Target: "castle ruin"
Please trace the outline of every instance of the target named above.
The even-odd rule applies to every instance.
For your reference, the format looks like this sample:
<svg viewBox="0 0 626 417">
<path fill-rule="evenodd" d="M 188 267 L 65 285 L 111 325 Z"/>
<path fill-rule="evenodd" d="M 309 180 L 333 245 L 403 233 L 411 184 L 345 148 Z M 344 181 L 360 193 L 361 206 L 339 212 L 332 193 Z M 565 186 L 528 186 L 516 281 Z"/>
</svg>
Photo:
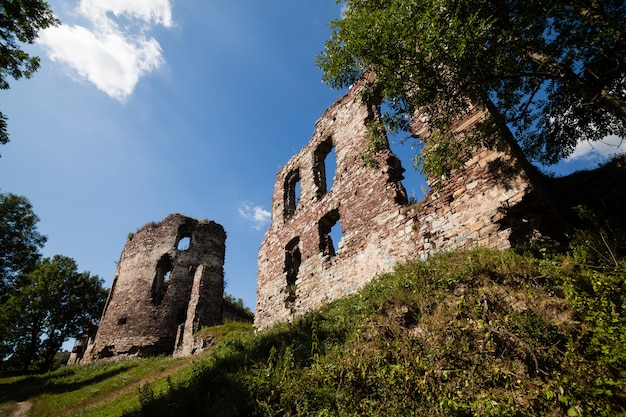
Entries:
<svg viewBox="0 0 626 417">
<path fill-rule="evenodd" d="M 162 354 L 185 355 L 203 347 L 194 335 L 201 327 L 221 324 L 224 287 L 224 277 L 223 270 L 226 234 L 222 226 L 212 221 L 199 221 L 176 213 L 165 218 L 161 223 L 149 223 L 129 237 L 119 260 L 113 282 L 95 338 L 84 340 L 79 339 L 72 360 L 73 364 L 80 361 L 84 363 L 100 359 L 115 359 L 152 356 Z"/>
<path fill-rule="evenodd" d="M 329 302 L 357 291 L 377 275 L 391 271 L 397 262 L 417 258 L 424 259 L 436 252 L 478 246 L 509 248 L 518 243 L 553 235 L 555 229 L 554 212 L 532 171 L 504 139 L 497 140 L 494 149 L 480 149 L 446 179 L 428 179 L 430 184 L 442 181 L 421 202 L 409 204 L 402 182 L 404 170 L 399 159 L 392 153 L 385 138 L 373 154 L 368 153 L 372 130 L 367 127 L 381 118 L 378 106 L 364 104 L 361 98 L 363 81 L 329 108 L 317 122 L 311 141 L 278 172 L 272 200 L 272 223 L 259 249 L 255 327 L 260 331 L 277 322 L 287 322 Z M 221 324 L 223 316 L 225 233 L 220 225 L 175 214 L 160 222 L 146 225 L 130 238 L 123 251 L 97 333 L 78 340 L 71 362 L 150 356 L 160 354 L 187 355 L 205 347 L 194 335 L 201 327 Z M 458 122 L 457 130 L 470 129 L 479 124 L 486 113 L 476 111 Z M 429 140 L 417 116 L 413 125 L 413 133 Z M 365 164 L 366 154 L 373 159 Z"/>
<path fill-rule="evenodd" d="M 438 187 L 434 187 L 421 203 L 409 205 L 402 183 L 404 168 L 386 144 L 374 154 L 374 164 L 365 164 L 370 122 L 380 120 L 379 108 L 362 103 L 361 94 L 364 83 L 360 82 L 318 119 L 311 141 L 278 172 L 272 200 L 272 222 L 259 250 L 255 328 L 262 330 L 279 321 L 289 321 L 329 302 L 358 290 L 377 275 L 391 270 L 396 262 L 413 258 L 426 258 L 432 253 L 478 245 L 506 249 L 517 243 L 544 235 L 542 216 L 551 208 L 532 179 L 532 174 L 502 139 L 495 149 L 481 149 Z M 458 129 L 473 128 L 485 114 L 477 111 L 459 122 Z M 415 133 L 423 128 L 416 116 Z M 441 179 L 429 179 L 430 184 Z M 334 172 L 327 167 L 337 166 Z"/>
</svg>

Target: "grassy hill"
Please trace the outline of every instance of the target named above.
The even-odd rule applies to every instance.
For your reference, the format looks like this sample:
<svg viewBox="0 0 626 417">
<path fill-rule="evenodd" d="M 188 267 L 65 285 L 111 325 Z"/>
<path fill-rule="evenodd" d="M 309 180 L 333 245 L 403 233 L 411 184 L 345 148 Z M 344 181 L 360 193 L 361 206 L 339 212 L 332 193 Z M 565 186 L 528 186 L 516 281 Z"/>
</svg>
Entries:
<svg viewBox="0 0 626 417">
<path fill-rule="evenodd" d="M 626 415 L 626 302 L 624 264 L 616 261 L 609 269 L 580 266 L 584 256 L 540 258 L 508 252 L 482 249 L 437 255 L 426 262 L 410 262 L 398 266 L 395 272 L 379 277 L 360 292 L 310 314 L 294 324 L 282 324 L 256 336 L 249 325 L 233 323 L 205 330 L 218 336 L 218 344 L 212 350 L 186 359 L 156 358 L 118 363 L 67 367 L 45 375 L 0 379 L 0 415 L 11 415 L 26 404 L 31 406 L 27 416 L 348 416 L 352 415 L 385 416 L 439 415 L 446 416 L 603 416 Z"/>
</svg>

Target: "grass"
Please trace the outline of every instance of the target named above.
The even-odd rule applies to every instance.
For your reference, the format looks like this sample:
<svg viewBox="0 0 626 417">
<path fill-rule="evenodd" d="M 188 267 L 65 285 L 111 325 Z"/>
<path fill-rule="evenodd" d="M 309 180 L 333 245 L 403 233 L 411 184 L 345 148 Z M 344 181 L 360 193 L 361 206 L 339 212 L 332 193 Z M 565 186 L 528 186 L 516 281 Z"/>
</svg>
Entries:
<svg viewBox="0 0 626 417">
<path fill-rule="evenodd" d="M 51 415 L 104 416 L 402 416 L 411 415 L 456 416 L 582 416 L 626 416 L 626 301 L 624 268 L 598 269 L 578 265 L 569 258 L 539 259 L 510 252 L 482 249 L 439 254 L 424 262 L 408 262 L 397 267 L 396 272 L 379 277 L 359 292 L 313 312 L 293 324 L 282 324 L 256 335 L 248 325 L 234 323 L 203 330 L 217 337 L 218 343 L 211 351 L 185 359 L 162 358 L 65 368 L 43 376 L 0 379 L 0 390 L 13 401 L 27 399 L 34 404 L 29 416 Z M 0 411 L 7 413 L 12 402 L 4 402 Z"/>
<path fill-rule="evenodd" d="M 108 416 L 119 415 L 125 410 L 140 407 L 137 395 L 138 388 L 150 382 L 163 387 L 168 376 L 185 379 L 185 368 L 189 368 L 194 360 L 200 357 L 174 359 L 169 356 L 111 363 L 98 363 L 87 365 L 65 367 L 43 375 L 25 376 L 0 379 L 0 391 L 3 395 L 0 399 L 0 415 L 9 416 L 16 410 L 18 402 L 29 401 L 32 406 L 27 416 Z"/>
</svg>

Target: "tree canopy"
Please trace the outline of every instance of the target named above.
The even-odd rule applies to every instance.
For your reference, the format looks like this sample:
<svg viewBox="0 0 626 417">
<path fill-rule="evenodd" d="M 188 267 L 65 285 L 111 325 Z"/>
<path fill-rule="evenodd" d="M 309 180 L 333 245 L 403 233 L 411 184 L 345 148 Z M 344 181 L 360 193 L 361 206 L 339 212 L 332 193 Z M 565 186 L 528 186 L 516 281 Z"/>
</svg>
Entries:
<svg viewBox="0 0 626 417">
<path fill-rule="evenodd" d="M 49 6 L 45 1 L 37 0 L 0 0 L 0 89 L 9 89 L 8 77 L 18 80 L 23 77 L 28 78 L 40 67 L 40 61 L 38 57 L 30 55 L 21 48 L 21 43 L 32 44 L 37 37 L 39 30 L 58 24 L 58 20 L 54 16 Z M 7 117 L 0 111 L 0 145 L 9 141 L 6 127 Z"/>
<path fill-rule="evenodd" d="M 47 240 L 38 230 L 37 225 L 39 219 L 33 211 L 32 206 L 26 197 L 8 193 L 0 193 L 0 303 L 4 299 L 15 280 L 21 274 L 30 272 L 35 266 L 41 255 L 39 251 Z"/>
<path fill-rule="evenodd" d="M 344 88 L 354 83 L 370 70 L 376 75 L 371 90 L 385 99 L 390 110 L 384 119 L 389 128 L 409 130 L 411 119 L 417 109 L 424 118 L 431 132 L 444 132 L 475 105 L 488 109 L 508 126 L 529 159 L 550 164 L 570 155 L 580 141 L 599 141 L 611 135 L 626 137 L 626 7 L 622 0 L 338 0 L 345 5 L 342 18 L 331 22 L 332 34 L 317 62 L 324 73 L 324 81 L 334 88 Z"/>
<path fill-rule="evenodd" d="M 47 239 L 37 231 L 38 218 L 27 198 L 18 195 L 0 193 L 0 373 L 8 369 L 27 371 L 35 362 L 39 370 L 49 369 L 56 354 L 66 340 L 84 333 L 99 320 L 108 292 L 103 287 L 103 281 L 97 276 L 93 276 L 88 272 L 78 273 L 76 262 L 71 258 L 59 255 L 41 260 L 40 250 Z"/>
<path fill-rule="evenodd" d="M 8 321 L 9 336 L 6 344 L 10 346 L 10 351 L 5 353 L 12 368 L 26 371 L 36 359 L 39 370 L 50 370 L 55 355 L 69 338 L 77 336 L 87 331 L 98 322 L 108 293 L 103 287 L 103 281 L 97 276 L 93 276 L 88 272 L 78 273 L 75 261 L 67 256 L 55 255 L 52 259 L 44 258 L 32 272 L 18 281 L 6 303 L 0 310 L 0 320 Z"/>
</svg>

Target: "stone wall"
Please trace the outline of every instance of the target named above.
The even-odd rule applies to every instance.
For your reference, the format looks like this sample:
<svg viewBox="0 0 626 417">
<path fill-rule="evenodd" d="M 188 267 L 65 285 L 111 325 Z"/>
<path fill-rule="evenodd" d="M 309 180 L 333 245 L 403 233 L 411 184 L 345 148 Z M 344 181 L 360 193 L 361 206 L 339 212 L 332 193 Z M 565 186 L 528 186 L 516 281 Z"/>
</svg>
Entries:
<svg viewBox="0 0 626 417">
<path fill-rule="evenodd" d="M 226 236 L 223 227 L 211 221 L 202 222 L 177 214 L 166 217 L 161 223 L 151 223 L 138 230 L 125 246 L 120 258 L 110 292 L 95 339 L 86 349 L 83 362 L 107 358 L 143 357 L 161 354 L 188 354 L 197 349 L 198 342 L 194 338 L 194 333 L 202 327 L 221 323 L 224 285 L 223 269 Z"/>
<path fill-rule="evenodd" d="M 377 275 L 391 270 L 396 262 L 417 257 L 425 258 L 435 252 L 480 245 L 506 249 L 517 241 L 540 237 L 547 232 L 541 227 L 547 223 L 532 213 L 549 213 L 550 207 L 531 180 L 531 176 L 502 139 L 496 149 L 479 151 L 439 187 L 433 188 L 422 202 L 408 206 L 405 191 L 401 183 L 403 170 L 399 161 L 386 145 L 374 155 L 376 167 L 364 165 L 367 143 L 367 123 L 380 117 L 377 108 L 365 106 L 360 99 L 361 85 L 357 85 L 324 113 L 318 121 L 311 141 L 278 172 L 272 202 L 272 222 L 259 250 L 255 327 L 261 330 L 278 321 L 288 321 L 328 302 L 356 291 Z M 333 251 L 328 232 L 336 222 L 341 225 L 341 239 Z M 461 121 L 463 129 L 478 123 L 482 115 L 478 112 Z M 333 151 L 336 158 L 335 172 L 327 172 L 324 167 L 333 165 L 327 159 L 332 157 Z M 332 186 L 326 186 L 326 177 L 333 178 Z"/>
<path fill-rule="evenodd" d="M 424 259 L 433 253 L 455 249 L 482 246 L 504 249 L 526 242 L 557 238 L 561 235 L 563 228 L 551 203 L 542 190 L 542 182 L 538 176 L 524 168 L 505 143 L 501 143 L 498 149 L 480 149 L 465 164 L 463 168 L 455 172 L 444 181 L 441 188 L 433 188 L 422 202 L 412 212 L 411 220 L 416 230 L 414 243 L 419 256 Z"/>
</svg>

